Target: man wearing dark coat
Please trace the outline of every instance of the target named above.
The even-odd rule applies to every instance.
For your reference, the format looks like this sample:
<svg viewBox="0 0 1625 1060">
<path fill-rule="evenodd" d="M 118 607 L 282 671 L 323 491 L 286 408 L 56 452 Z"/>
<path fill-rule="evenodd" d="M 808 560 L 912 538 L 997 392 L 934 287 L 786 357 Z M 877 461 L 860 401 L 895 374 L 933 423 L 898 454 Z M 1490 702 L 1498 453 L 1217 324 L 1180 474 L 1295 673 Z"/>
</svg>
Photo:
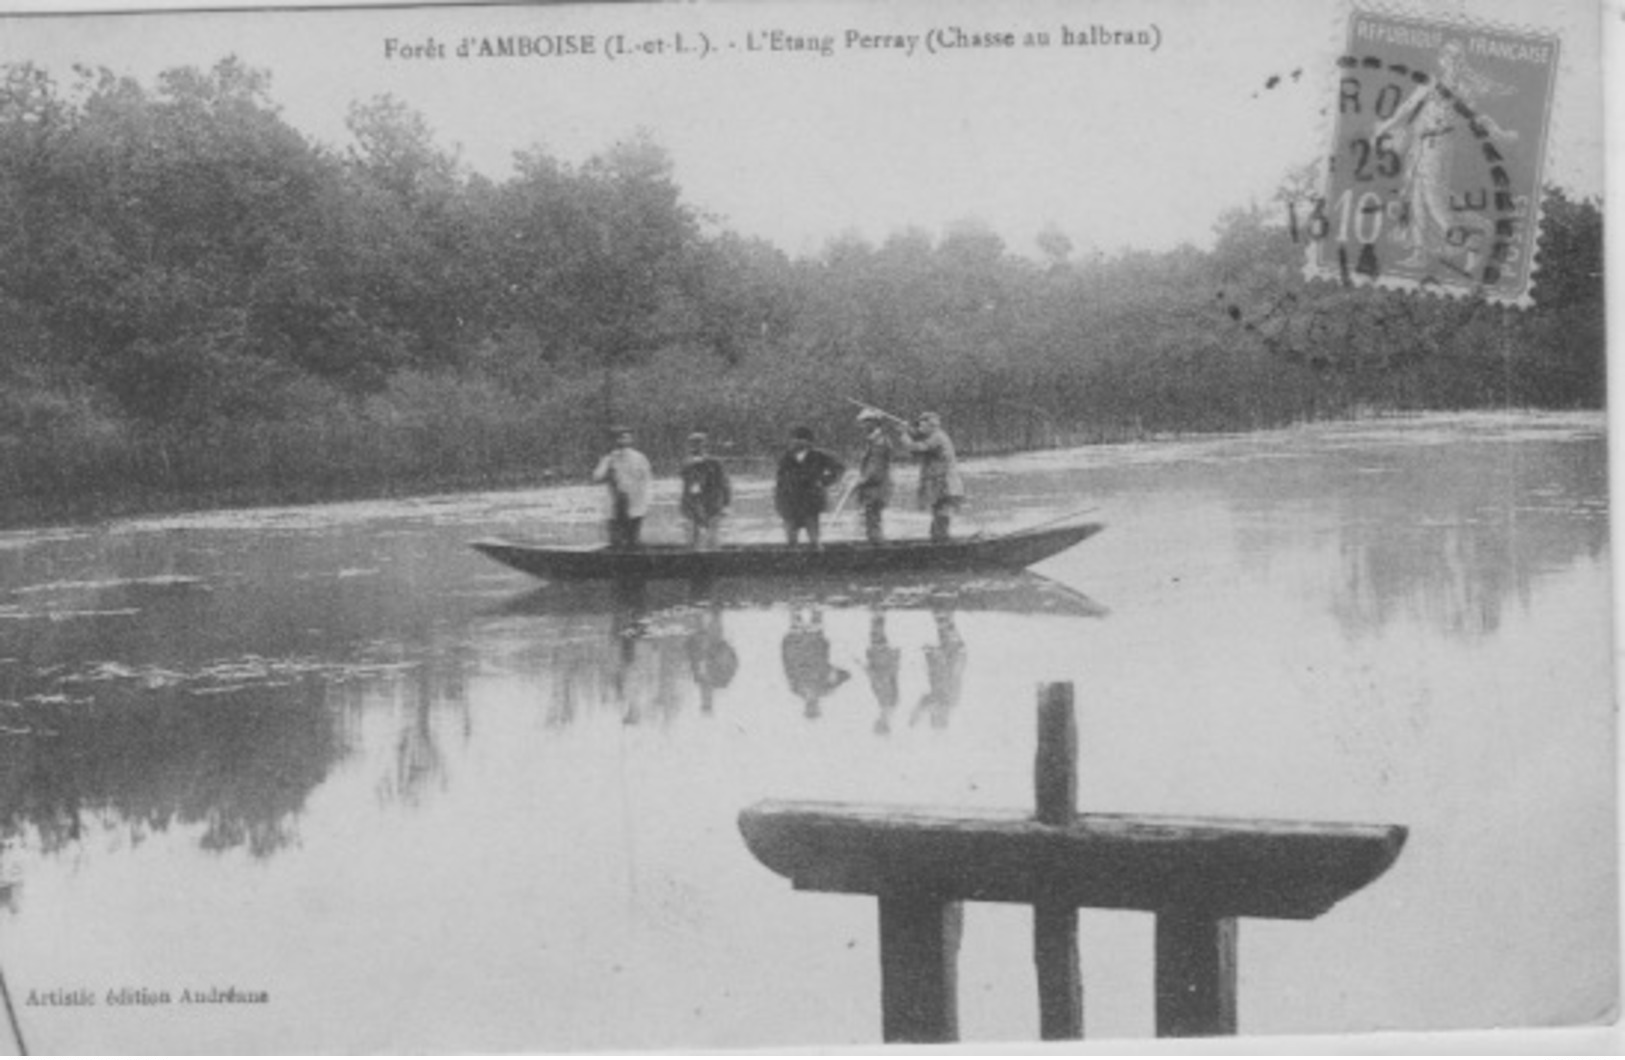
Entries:
<svg viewBox="0 0 1625 1060">
<path fill-rule="evenodd" d="M 813 548 L 820 547 L 820 519 L 828 504 L 828 489 L 845 474 L 845 464 L 834 455 L 813 445 L 814 435 L 810 428 L 803 426 L 793 429 L 789 448 L 780 459 L 776 476 L 775 507 L 784 524 L 787 543 L 792 546 L 798 543 L 800 532 L 804 529 Z"/>
<path fill-rule="evenodd" d="M 719 526 L 732 504 L 732 490 L 729 476 L 719 460 L 707 452 L 707 434 L 696 430 L 688 437 L 688 453 L 680 467 L 682 494 L 680 508 L 690 527 L 690 545 L 696 548 L 717 548 L 719 541 Z"/>
</svg>

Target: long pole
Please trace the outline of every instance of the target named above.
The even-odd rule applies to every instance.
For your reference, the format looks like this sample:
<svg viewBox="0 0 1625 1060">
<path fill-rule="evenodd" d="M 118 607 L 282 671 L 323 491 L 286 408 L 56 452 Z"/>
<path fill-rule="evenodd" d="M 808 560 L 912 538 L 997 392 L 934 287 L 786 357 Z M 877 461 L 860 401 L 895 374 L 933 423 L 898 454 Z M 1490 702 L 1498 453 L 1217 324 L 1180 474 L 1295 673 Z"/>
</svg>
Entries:
<svg viewBox="0 0 1625 1060">
<path fill-rule="evenodd" d="M 858 484 L 860 476 L 853 475 L 841 495 L 830 517 L 832 522 L 838 517 Z"/>
<path fill-rule="evenodd" d="M 910 422 L 886 410 L 867 402 L 861 401 L 855 398 L 847 397 L 848 402 L 861 408 L 869 409 L 898 424 L 905 427 L 911 426 Z"/>
</svg>

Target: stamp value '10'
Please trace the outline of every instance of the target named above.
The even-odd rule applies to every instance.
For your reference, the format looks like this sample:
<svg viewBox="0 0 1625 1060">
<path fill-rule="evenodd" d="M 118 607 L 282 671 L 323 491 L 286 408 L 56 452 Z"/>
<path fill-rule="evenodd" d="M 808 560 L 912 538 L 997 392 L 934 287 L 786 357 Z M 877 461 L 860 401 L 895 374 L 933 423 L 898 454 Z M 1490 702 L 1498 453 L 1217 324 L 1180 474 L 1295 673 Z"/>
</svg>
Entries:
<svg viewBox="0 0 1625 1060">
<path fill-rule="evenodd" d="M 1345 54 L 1340 57 L 1332 141 L 1322 195 L 1302 222 L 1308 241 L 1307 276 L 1345 283 L 1428 290 L 1512 305 L 1530 305 L 1540 210 L 1541 178 L 1558 58 L 1558 39 L 1552 36 L 1356 9 L 1350 17 Z"/>
</svg>

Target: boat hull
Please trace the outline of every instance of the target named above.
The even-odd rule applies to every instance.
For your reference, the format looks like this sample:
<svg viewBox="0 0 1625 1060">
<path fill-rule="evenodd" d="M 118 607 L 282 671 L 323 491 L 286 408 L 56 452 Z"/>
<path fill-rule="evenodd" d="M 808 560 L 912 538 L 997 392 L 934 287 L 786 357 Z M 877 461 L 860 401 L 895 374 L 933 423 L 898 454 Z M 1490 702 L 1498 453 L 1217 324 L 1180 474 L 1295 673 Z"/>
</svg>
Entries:
<svg viewBox="0 0 1625 1060">
<path fill-rule="evenodd" d="M 546 546 L 501 540 L 476 541 L 473 547 L 496 561 L 536 577 L 554 580 L 609 579 L 638 581 L 668 579 L 698 580 L 745 576 L 802 576 L 929 571 L 1020 570 L 1067 549 L 1102 530 L 1103 524 L 1089 523 L 991 536 L 956 539 L 947 542 L 903 541 L 874 545 L 863 542 L 831 542 L 818 549 L 764 544 L 726 545 L 712 550 L 669 545 L 650 545 L 634 550 Z"/>
</svg>

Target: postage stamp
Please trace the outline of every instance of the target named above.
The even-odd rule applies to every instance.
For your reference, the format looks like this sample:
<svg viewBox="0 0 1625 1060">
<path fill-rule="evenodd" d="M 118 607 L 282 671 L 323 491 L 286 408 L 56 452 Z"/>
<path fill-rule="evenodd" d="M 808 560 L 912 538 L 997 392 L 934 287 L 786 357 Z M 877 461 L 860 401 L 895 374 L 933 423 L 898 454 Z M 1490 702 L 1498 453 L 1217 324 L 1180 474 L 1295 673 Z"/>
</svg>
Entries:
<svg viewBox="0 0 1625 1060">
<path fill-rule="evenodd" d="M 1541 33 L 1485 26 L 1469 20 L 1446 21 L 1358 8 L 1349 15 L 1345 51 L 1338 59 L 1337 94 L 1322 194 L 1307 217 L 1308 277 L 1484 298 L 1497 304 L 1528 305 L 1535 270 L 1543 168 L 1559 50 L 1558 38 Z"/>
</svg>

